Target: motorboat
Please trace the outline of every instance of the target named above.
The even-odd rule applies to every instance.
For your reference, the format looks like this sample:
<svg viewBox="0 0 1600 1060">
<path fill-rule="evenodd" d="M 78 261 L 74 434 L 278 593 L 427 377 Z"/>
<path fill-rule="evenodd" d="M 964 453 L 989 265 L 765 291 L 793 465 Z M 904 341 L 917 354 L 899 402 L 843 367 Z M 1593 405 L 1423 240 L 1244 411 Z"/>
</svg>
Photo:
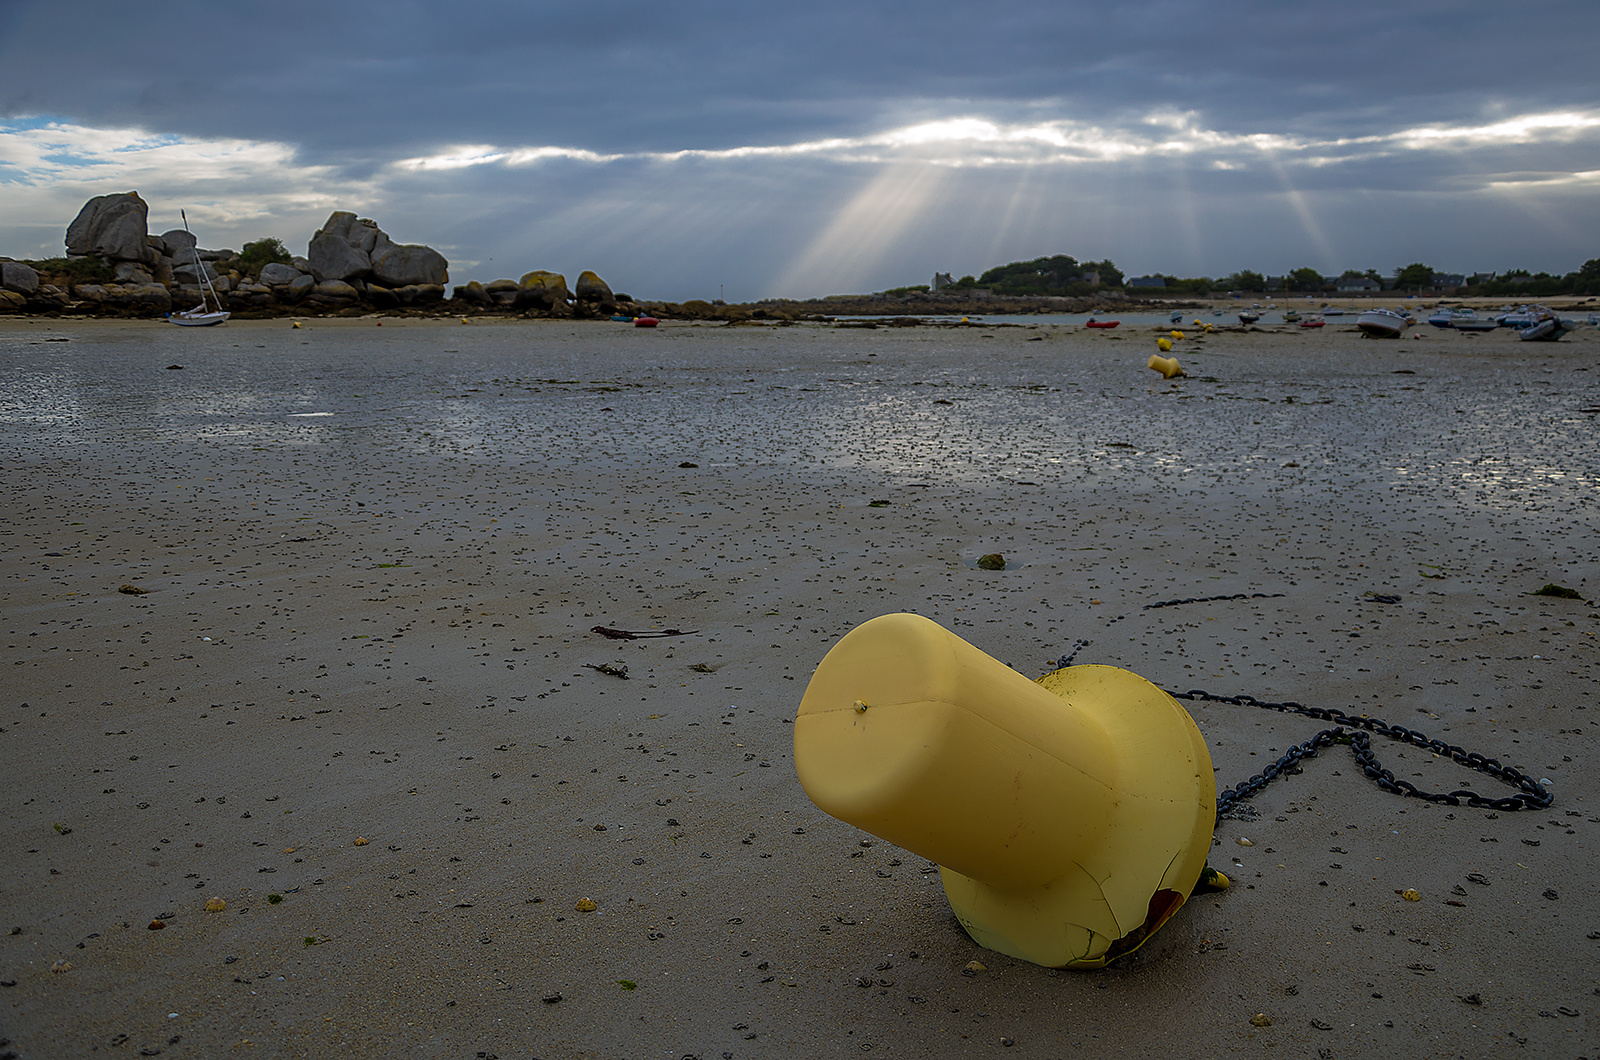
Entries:
<svg viewBox="0 0 1600 1060">
<path fill-rule="evenodd" d="M 1357 320 L 1357 327 L 1369 337 L 1384 338 L 1398 338 L 1406 327 L 1410 325 L 1411 320 L 1400 314 L 1384 308 L 1374 308 L 1361 313 Z"/>
<path fill-rule="evenodd" d="M 1299 320 L 1298 326 L 1302 328 L 1321 328 L 1325 326 L 1325 320 L 1314 316 Z"/>
<path fill-rule="evenodd" d="M 1444 306 L 1440 306 L 1435 313 L 1427 318 L 1427 322 L 1434 326 L 1442 328 L 1453 328 L 1463 321 L 1475 321 L 1477 317 L 1474 311 L 1463 307 L 1455 308 Z"/>
<path fill-rule="evenodd" d="M 1260 319 L 1260 313 L 1253 310 L 1245 310 L 1238 313 L 1238 318 L 1243 325 L 1253 325 Z"/>
<path fill-rule="evenodd" d="M 1518 338 L 1523 341 L 1557 341 L 1575 326 L 1572 322 L 1564 321 L 1553 311 L 1541 305 L 1527 306 L 1524 312 L 1530 319 L 1530 323 L 1518 329 Z"/>
<path fill-rule="evenodd" d="M 1183 311 L 1175 310 L 1170 313 L 1169 321 L 1175 324 L 1180 323 L 1183 317 Z"/>
<path fill-rule="evenodd" d="M 209 279 L 207 267 L 199 257 L 197 244 L 191 247 L 195 270 L 200 284 L 201 304 L 191 309 L 165 315 L 168 322 L 183 326 L 211 326 L 221 324 L 228 320 L 231 314 L 224 309 Z M 185 211 L 180 211 L 186 233 L 189 232 Z"/>
<path fill-rule="evenodd" d="M 1284 313 L 1284 322 L 1289 323 L 1297 323 L 1301 318 L 1297 310 L 1291 308 Z"/>
</svg>

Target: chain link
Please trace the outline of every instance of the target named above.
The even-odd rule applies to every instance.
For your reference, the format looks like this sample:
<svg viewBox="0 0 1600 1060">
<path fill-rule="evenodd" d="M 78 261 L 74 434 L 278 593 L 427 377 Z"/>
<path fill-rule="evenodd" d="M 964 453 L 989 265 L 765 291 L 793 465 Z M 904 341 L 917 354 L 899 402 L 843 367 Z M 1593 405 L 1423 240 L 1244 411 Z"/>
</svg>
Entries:
<svg viewBox="0 0 1600 1060">
<path fill-rule="evenodd" d="M 1496 759 L 1429 737 L 1422 732 L 1362 715 L 1352 715 L 1334 708 L 1308 707 L 1294 701 L 1268 702 L 1249 695 L 1222 696 L 1194 688 L 1185 692 L 1164 690 L 1175 699 L 1253 706 L 1328 721 L 1335 725 L 1292 747 L 1276 761 L 1248 779 L 1219 793 L 1217 800 L 1217 821 L 1222 820 L 1302 759 L 1315 757 L 1319 751 L 1336 743 L 1347 743 L 1364 775 L 1385 791 L 1438 804 L 1512 811 L 1549 808 L 1555 797 L 1529 775 Z M 1416 746 L 1517 789 L 1511 797 L 1491 798 L 1466 788 L 1446 793 L 1425 791 L 1397 777 L 1376 758 L 1369 733 Z M 1283 597 L 1282 593 L 1237 594 L 1159 601 L 1107 621 L 1107 627 L 1142 611 L 1193 603 Z M 1057 669 L 1070 666 L 1076 655 L 1091 642 L 1082 638 L 1056 662 Z"/>
<path fill-rule="evenodd" d="M 1320 749 L 1346 742 L 1363 774 L 1385 791 L 1438 804 L 1512 811 L 1549 808 L 1555 797 L 1529 775 L 1498 760 L 1428 736 L 1421 732 L 1362 715 L 1351 715 L 1334 708 L 1307 707 L 1294 701 L 1274 702 L 1259 700 L 1250 695 L 1220 696 L 1196 688 L 1185 692 L 1167 691 L 1173 698 L 1262 708 L 1334 722 L 1337 727 L 1323 730 L 1308 740 L 1289 749 L 1281 758 L 1245 781 L 1220 793 L 1217 800 L 1218 821 L 1259 792 L 1299 759 L 1315 757 Z M 1369 733 L 1411 744 L 1493 778 L 1517 790 L 1514 795 L 1493 799 L 1466 788 L 1445 793 L 1425 791 L 1405 780 L 1399 779 L 1376 758 Z"/>
</svg>

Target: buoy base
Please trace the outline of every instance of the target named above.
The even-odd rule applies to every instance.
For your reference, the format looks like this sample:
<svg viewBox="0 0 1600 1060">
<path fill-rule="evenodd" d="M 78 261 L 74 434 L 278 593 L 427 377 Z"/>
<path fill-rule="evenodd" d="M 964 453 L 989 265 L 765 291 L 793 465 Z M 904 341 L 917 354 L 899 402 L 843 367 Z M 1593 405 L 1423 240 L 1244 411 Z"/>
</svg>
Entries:
<svg viewBox="0 0 1600 1060">
<path fill-rule="evenodd" d="M 1102 846 L 1082 853 L 1069 872 L 1046 885 L 1024 891 L 995 888 L 944 867 L 941 871 L 947 897 L 963 928 L 982 946 L 1047 967 L 1098 968 L 1137 949 L 1184 904 L 1201 880 L 1215 821 L 1215 799 L 1209 753 L 1189 714 L 1167 694 L 1138 675 L 1110 666 L 1067 667 L 1038 678 L 1038 684 L 1070 703 L 1091 703 L 1113 746 L 1125 751 Z"/>
</svg>

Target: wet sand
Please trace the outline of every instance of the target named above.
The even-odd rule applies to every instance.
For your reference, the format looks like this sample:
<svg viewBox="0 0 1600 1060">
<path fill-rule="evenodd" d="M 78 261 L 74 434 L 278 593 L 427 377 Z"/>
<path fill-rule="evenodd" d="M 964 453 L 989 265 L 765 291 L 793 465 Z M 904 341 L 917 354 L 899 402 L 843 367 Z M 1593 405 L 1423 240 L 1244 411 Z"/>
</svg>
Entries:
<svg viewBox="0 0 1600 1060">
<path fill-rule="evenodd" d="M 1423 340 L 1365 341 L 1347 324 L 1218 334 L 1177 344 L 1189 377 L 1165 382 L 1143 365 L 1165 327 L 880 329 L 363 322 L 258 322 L 196 332 L 150 323 L 0 321 L 0 425 L 5 447 L 0 589 L 3 612 L 0 1036 L 16 1056 L 684 1057 L 1202 1055 L 1598 1056 L 1600 899 L 1594 880 L 1600 796 L 1589 772 L 1600 612 L 1586 602 L 1525 595 L 1552 581 L 1600 597 L 1595 431 L 1600 334 L 1586 325 L 1556 345 L 1422 329 Z M 1049 971 L 980 949 L 955 925 L 931 864 L 813 808 L 794 776 L 790 723 L 809 674 L 831 643 L 864 619 L 895 610 L 924 613 L 1031 677 L 1087 639 L 1074 661 L 1122 665 L 1161 685 L 1361 711 L 1520 766 L 1555 792 L 1549 810 L 1499 814 L 1384 795 L 1335 746 L 1254 798 L 1259 820 L 1221 822 L 1211 860 L 1236 886 L 1194 899 L 1139 952 L 1102 972 Z M 1309 719 L 1214 703 L 1190 706 L 1224 785 L 1239 782 L 1321 727 Z M 1428 790 L 1510 791 L 1429 753 L 1375 740 L 1382 762 Z M 1152 601 L 1239 593 L 1282 595 L 1140 611 Z M 694 632 L 656 639 L 609 641 L 595 627 Z"/>
</svg>

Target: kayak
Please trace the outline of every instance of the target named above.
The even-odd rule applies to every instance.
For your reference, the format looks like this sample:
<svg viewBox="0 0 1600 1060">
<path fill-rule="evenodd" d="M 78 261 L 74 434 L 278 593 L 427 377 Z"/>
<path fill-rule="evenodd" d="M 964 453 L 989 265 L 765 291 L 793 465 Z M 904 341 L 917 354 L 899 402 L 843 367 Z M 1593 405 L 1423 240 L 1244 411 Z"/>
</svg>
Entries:
<svg viewBox="0 0 1600 1060">
<path fill-rule="evenodd" d="M 641 316 L 633 319 L 633 323 L 635 327 L 641 327 L 652 328 L 658 325 L 658 318 L 647 316 Z"/>
<path fill-rule="evenodd" d="M 1108 329 L 1115 328 L 1120 325 L 1120 320 L 1098 320 L 1092 319 L 1086 322 L 1086 327 Z"/>
</svg>

